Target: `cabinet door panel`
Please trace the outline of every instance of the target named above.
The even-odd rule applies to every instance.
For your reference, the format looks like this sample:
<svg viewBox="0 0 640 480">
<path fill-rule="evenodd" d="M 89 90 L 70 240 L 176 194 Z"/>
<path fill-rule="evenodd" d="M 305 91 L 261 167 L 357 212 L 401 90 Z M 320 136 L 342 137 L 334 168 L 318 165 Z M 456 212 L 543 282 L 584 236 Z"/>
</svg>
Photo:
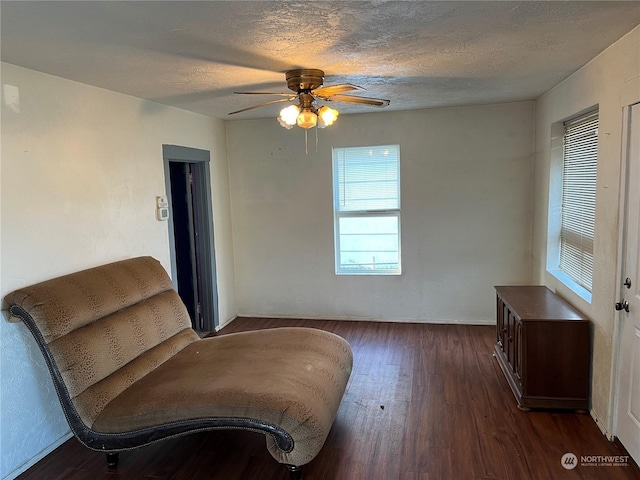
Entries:
<svg viewBox="0 0 640 480">
<path fill-rule="evenodd" d="M 514 372 L 519 383 L 522 389 L 522 373 L 523 369 L 522 365 L 523 361 L 522 348 L 522 323 L 520 319 L 516 319 L 515 323 L 514 342 L 515 343 L 514 348 L 515 353 L 514 364 Z"/>
<path fill-rule="evenodd" d="M 509 363 L 515 372 L 515 346 L 514 342 L 516 318 L 514 316 L 511 311 L 508 312 L 507 337 L 507 355 Z"/>
<path fill-rule="evenodd" d="M 504 315 L 505 305 L 498 296 L 497 299 L 497 326 L 496 331 L 497 343 L 502 350 L 504 350 L 504 336 L 505 330 Z"/>
</svg>

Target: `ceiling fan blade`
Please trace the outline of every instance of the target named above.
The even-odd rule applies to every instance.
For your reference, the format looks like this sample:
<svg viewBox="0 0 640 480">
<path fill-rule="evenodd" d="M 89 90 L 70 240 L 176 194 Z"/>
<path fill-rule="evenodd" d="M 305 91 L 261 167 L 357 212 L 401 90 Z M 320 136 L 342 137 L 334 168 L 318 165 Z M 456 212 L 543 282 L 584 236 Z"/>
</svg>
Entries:
<svg viewBox="0 0 640 480">
<path fill-rule="evenodd" d="M 270 72 L 283 72 L 295 67 L 294 65 L 255 51 L 231 45 L 229 42 L 223 43 L 216 42 L 201 35 L 192 34 L 182 30 L 171 30 L 166 34 L 167 41 L 160 44 L 154 44 L 153 49 L 166 54 L 201 61 L 223 65 L 241 67 Z"/>
<path fill-rule="evenodd" d="M 290 98 L 284 98 L 280 99 L 274 100 L 267 102 L 266 102 L 252 106 L 242 109 L 228 113 L 228 115 L 231 115 L 243 112 L 257 108 L 276 103 L 291 101 Z"/>
<path fill-rule="evenodd" d="M 263 92 L 242 92 L 234 91 L 234 94 L 238 94 L 257 95 L 272 95 L 285 96 L 294 99 L 298 96 L 296 94 L 288 93 Z"/>
<path fill-rule="evenodd" d="M 390 105 L 390 100 L 374 98 L 354 96 L 352 95 L 342 95 L 334 95 L 323 100 L 329 101 L 333 101 L 353 103 L 363 104 L 373 106 L 380 107 L 384 107 Z"/>
<path fill-rule="evenodd" d="M 320 87 L 316 89 L 312 90 L 313 96 L 318 96 L 322 98 L 344 93 L 349 91 L 360 90 L 365 90 L 364 88 L 356 85 L 350 84 L 337 84 L 339 85 L 326 86 Z"/>
</svg>

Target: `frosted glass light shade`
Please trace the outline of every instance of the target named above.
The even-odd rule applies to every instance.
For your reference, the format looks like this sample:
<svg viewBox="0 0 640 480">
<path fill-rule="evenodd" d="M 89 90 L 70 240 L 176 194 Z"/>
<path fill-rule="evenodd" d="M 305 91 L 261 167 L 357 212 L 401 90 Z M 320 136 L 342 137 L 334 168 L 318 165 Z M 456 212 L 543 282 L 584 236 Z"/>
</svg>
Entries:
<svg viewBox="0 0 640 480">
<path fill-rule="evenodd" d="M 308 129 L 316 126 L 318 118 L 316 114 L 312 110 L 308 109 L 303 109 L 299 114 L 297 118 L 297 124 L 302 128 Z"/>
<path fill-rule="evenodd" d="M 321 121 L 325 126 L 329 126 L 333 124 L 337 118 L 340 113 L 336 110 L 326 106 L 322 106 L 318 111 L 318 115 Z"/>
<path fill-rule="evenodd" d="M 287 125 L 292 126 L 296 124 L 298 116 L 300 112 L 298 105 L 291 105 L 286 107 L 281 110 L 278 118 L 281 124 L 283 123 Z"/>
</svg>

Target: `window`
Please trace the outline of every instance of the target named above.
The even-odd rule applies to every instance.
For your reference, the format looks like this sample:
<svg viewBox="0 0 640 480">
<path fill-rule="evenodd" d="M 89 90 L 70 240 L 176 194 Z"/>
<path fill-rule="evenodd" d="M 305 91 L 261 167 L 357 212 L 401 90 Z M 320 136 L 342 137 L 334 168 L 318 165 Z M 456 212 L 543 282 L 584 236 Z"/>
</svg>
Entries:
<svg viewBox="0 0 640 480">
<path fill-rule="evenodd" d="M 336 275 L 377 274 L 393 275 L 401 273 L 400 244 L 400 182 L 399 145 L 383 145 L 385 146 L 333 148 L 333 172 Z"/>
<path fill-rule="evenodd" d="M 593 273 L 593 255 L 595 220 L 598 126 L 598 112 L 596 111 L 563 123 L 562 150 L 561 188 L 559 204 L 559 232 L 554 240 L 557 244 L 556 248 L 551 248 L 551 252 L 556 252 L 554 261 L 549 271 L 588 301 L 591 300 Z M 553 202 L 551 198 L 550 208 Z"/>
</svg>

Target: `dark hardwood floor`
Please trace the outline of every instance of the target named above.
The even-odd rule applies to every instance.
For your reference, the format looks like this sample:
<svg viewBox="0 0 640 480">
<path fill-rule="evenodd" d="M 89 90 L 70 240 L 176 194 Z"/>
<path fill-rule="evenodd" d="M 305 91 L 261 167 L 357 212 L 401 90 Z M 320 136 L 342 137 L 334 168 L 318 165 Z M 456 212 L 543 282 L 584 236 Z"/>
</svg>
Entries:
<svg viewBox="0 0 640 480">
<path fill-rule="evenodd" d="M 600 479 L 607 480 L 640 479 L 640 472 L 630 458 L 628 466 L 580 466 L 580 456 L 627 455 L 618 445 L 607 441 L 589 415 L 569 413 L 518 410 L 513 396 L 492 354 L 495 327 L 479 326 L 287 320 L 238 318 L 218 334 L 225 334 L 252 329 L 285 326 L 307 326 L 325 329 L 341 335 L 351 343 L 355 359 L 353 372 L 332 430 L 322 451 L 305 469 L 305 480 L 437 480 L 502 479 L 507 480 Z M 215 480 L 286 480 L 289 474 L 268 454 L 262 435 L 242 432 L 206 432 L 175 439 L 134 451 L 121 453 L 117 471 L 107 471 L 104 454 L 93 452 L 71 439 L 20 476 L 18 480 L 150 480 L 154 479 Z M 561 466 L 561 457 L 569 451 L 578 457 L 578 466 L 570 471 Z"/>
</svg>

